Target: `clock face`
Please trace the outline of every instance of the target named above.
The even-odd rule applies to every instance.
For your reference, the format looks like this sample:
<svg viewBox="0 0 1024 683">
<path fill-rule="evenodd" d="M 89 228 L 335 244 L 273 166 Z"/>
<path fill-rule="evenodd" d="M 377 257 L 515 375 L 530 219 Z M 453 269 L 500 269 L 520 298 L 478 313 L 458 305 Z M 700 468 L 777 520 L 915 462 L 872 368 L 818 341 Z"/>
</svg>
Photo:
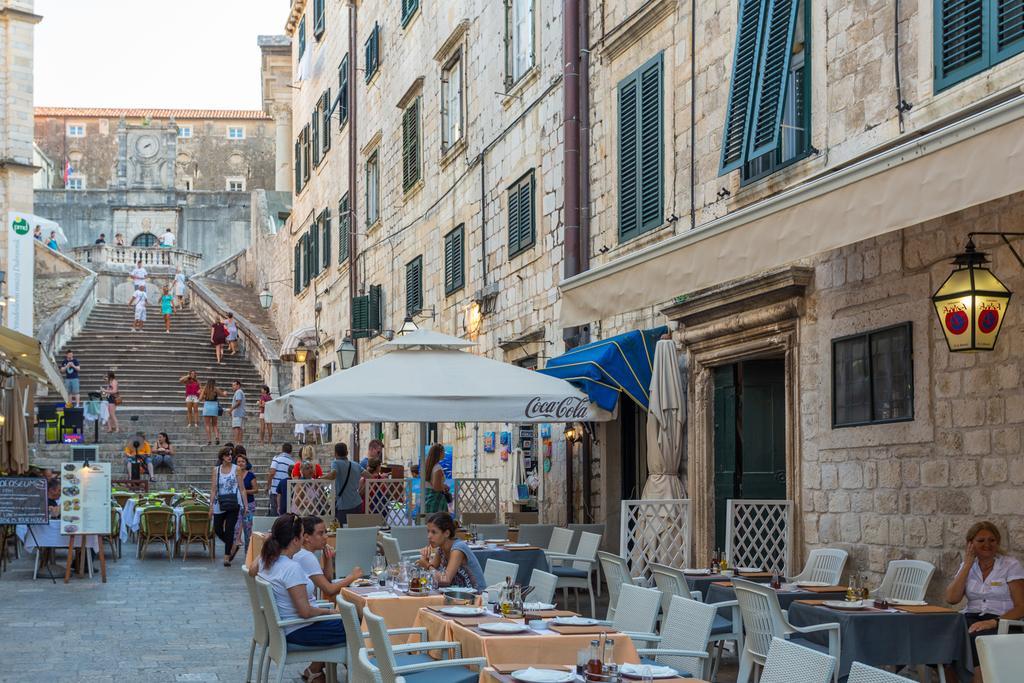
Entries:
<svg viewBox="0 0 1024 683">
<path fill-rule="evenodd" d="M 141 135 L 136 140 L 135 146 L 136 152 L 140 157 L 148 159 L 156 156 L 160 149 L 159 141 L 157 137 L 152 135 Z"/>
</svg>

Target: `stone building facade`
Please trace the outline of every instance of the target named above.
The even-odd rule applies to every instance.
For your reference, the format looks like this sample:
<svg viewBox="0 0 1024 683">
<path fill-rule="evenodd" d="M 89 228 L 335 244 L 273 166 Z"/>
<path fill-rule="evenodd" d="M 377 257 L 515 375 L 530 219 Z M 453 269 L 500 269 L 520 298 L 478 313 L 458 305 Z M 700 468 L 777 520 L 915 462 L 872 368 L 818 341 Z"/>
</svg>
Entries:
<svg viewBox="0 0 1024 683">
<path fill-rule="evenodd" d="M 962 38 L 934 0 L 891 3 L 792 2 L 774 30 L 773 61 L 737 36 L 740 22 L 756 22 L 765 3 L 725 0 L 584 2 L 588 134 L 583 238 L 584 272 L 564 278 L 566 244 L 563 159 L 563 4 L 544 0 L 413 8 L 328 3 L 321 35 L 310 4 L 295 0 L 289 20 L 296 80 L 292 127 L 295 159 L 302 159 L 318 100 L 334 105 L 343 58 L 355 44 L 355 189 L 350 202 L 357 296 L 380 284 L 384 302 L 383 329 L 398 329 L 406 310 L 407 265 L 422 255 L 422 309 L 429 327 L 476 338 L 480 353 L 512 362 L 534 356 L 539 364 L 565 350 L 564 333 L 580 328 L 593 340 L 670 322 L 688 367 L 687 476 L 697 559 L 722 544 L 724 499 L 743 496 L 793 500 L 796 564 L 812 547 L 837 545 L 851 550 L 851 570 L 878 575 L 891 557 L 917 557 L 937 564 L 936 589 L 955 568 L 969 522 L 989 516 L 1003 528 L 1011 552 L 1024 547 L 1024 519 L 1012 493 L 1022 480 L 1019 318 L 1013 309 L 993 353 L 951 354 L 929 300 L 971 231 L 1024 231 L 1021 71 L 1024 34 L 973 35 L 977 49 L 953 64 L 934 45 Z M 348 129 L 334 114 L 329 149 L 305 179 L 300 166 L 288 236 L 260 247 L 275 258 L 258 279 L 273 289 L 278 329 L 310 334 L 325 372 L 351 324 L 349 260 L 337 263 L 338 204 L 349 188 Z M 555 438 L 555 466 L 545 478 L 548 520 L 595 518 L 606 522 L 614 548 L 620 499 L 635 497 L 645 474 L 643 425 L 632 404 L 620 401 L 620 417 L 596 430 L 588 468 L 578 467 L 567 486 Z M 520 252 L 509 234 L 509 189 L 532 171 L 537 229 L 533 246 Z M 462 49 L 464 136 L 446 153 L 449 62 L 454 49 Z M 446 296 L 443 262 L 446 234 L 464 224 L 466 287 Z M 319 216 L 330 217 L 331 260 L 305 284 L 305 245 Z M 1021 287 L 1024 275 L 999 237 L 977 238 L 1010 290 Z M 530 66 L 503 55 L 508 26 L 534 26 Z M 457 473 L 470 472 L 475 436 L 443 425 L 441 438 L 455 445 Z M 750 411 L 747 470 L 766 476 L 744 481 L 731 411 Z M 886 348 L 889 375 L 864 375 L 864 348 Z M 385 439 L 408 462 L 416 435 L 402 427 Z M 368 178 L 380 178 L 379 220 L 366 220 Z M 421 175 L 407 174 L 403 148 L 419 140 Z M 482 472 L 508 478 L 508 466 L 483 458 Z M 374 356 L 382 338 L 358 341 L 361 359 Z M 377 72 L 367 78 L 365 59 L 377 40 Z M 859 399 L 851 377 L 872 388 L 866 403 Z M 418 121 L 417 136 L 402 137 L 405 117 Z M 504 6 L 523 12 L 507 23 Z M 747 38 L 767 29 L 748 23 Z"/>
</svg>

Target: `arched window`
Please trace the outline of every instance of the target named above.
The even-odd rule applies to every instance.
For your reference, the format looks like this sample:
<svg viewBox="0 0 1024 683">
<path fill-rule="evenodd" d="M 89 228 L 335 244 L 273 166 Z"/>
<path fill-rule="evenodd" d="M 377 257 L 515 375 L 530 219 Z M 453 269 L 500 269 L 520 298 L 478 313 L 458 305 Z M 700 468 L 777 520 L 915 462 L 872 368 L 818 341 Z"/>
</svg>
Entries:
<svg viewBox="0 0 1024 683">
<path fill-rule="evenodd" d="M 146 233 L 142 233 L 135 237 L 132 242 L 132 246 L 139 247 L 150 247 L 157 246 L 158 240 L 156 236 L 148 232 Z"/>
</svg>

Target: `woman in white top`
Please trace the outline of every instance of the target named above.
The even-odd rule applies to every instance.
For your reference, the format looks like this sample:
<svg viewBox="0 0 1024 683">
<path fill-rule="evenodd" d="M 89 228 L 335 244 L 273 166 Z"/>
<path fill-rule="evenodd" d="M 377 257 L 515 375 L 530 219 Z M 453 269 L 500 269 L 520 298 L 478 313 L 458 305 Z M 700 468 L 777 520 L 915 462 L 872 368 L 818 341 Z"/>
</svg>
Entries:
<svg viewBox="0 0 1024 683">
<path fill-rule="evenodd" d="M 176 299 L 177 307 L 179 311 L 184 309 L 184 301 L 186 286 L 186 278 L 180 266 L 178 266 L 174 279 L 174 292 Z"/>
<path fill-rule="evenodd" d="M 323 567 L 315 552 L 322 552 L 325 560 L 332 563 L 334 555 L 334 549 L 327 544 L 326 525 L 320 517 L 314 516 L 306 516 L 302 518 L 304 533 L 303 547 L 292 558 L 302 566 L 308 577 L 319 591 L 322 599 L 331 600 L 340 593 L 342 588 L 348 586 L 354 581 L 363 577 L 364 573 L 360 567 L 354 567 L 348 576 L 331 582 L 325 577 Z"/>
<path fill-rule="evenodd" d="M 324 615 L 335 615 L 337 619 L 314 622 L 305 626 L 292 625 L 284 628 L 286 642 L 296 645 L 322 647 L 345 643 L 345 633 L 339 614 L 332 610 L 312 606 L 314 585 L 294 556 L 302 549 L 304 534 L 302 519 L 292 513 L 285 513 L 275 521 L 260 553 L 258 576 L 271 585 L 274 599 L 281 620 L 300 618 L 307 619 Z M 322 662 L 313 662 L 302 677 L 309 683 L 326 683 Z"/>
<path fill-rule="evenodd" d="M 966 534 L 967 543 L 964 560 L 946 591 L 945 598 L 952 605 L 966 598 L 968 602 L 963 610 L 968 625 L 975 666 L 978 662 L 975 640 L 977 636 L 996 634 L 999 619 L 1021 619 L 1024 615 L 1024 568 L 1017 559 L 1003 554 L 1000 547 L 1001 535 L 997 527 L 989 521 L 982 521 L 973 525 Z M 974 680 L 981 681 L 980 672 L 976 672 Z"/>
<path fill-rule="evenodd" d="M 218 451 L 218 465 L 214 467 L 211 474 L 210 497 L 212 504 L 209 514 L 213 517 L 213 528 L 216 536 L 224 542 L 224 566 L 229 568 L 239 547 L 235 542 L 235 531 L 239 516 L 246 507 L 243 488 L 240 484 L 240 475 L 233 461 L 233 449 L 226 447 Z"/>
</svg>

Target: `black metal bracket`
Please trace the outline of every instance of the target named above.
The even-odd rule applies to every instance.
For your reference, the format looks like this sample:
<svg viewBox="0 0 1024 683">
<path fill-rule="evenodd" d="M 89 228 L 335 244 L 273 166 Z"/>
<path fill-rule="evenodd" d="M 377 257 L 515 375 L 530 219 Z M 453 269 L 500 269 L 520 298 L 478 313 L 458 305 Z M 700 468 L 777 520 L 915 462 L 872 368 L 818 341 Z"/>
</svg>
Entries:
<svg viewBox="0 0 1024 683">
<path fill-rule="evenodd" d="M 1014 248 L 1012 244 L 1008 238 L 1011 236 L 1016 237 L 1024 237 L 1024 232 L 981 231 L 968 232 L 968 243 L 973 245 L 973 237 L 977 235 L 988 236 L 1000 236 L 1004 242 L 1023 269 L 1024 267 L 1024 260 L 1018 252 Z"/>
</svg>

